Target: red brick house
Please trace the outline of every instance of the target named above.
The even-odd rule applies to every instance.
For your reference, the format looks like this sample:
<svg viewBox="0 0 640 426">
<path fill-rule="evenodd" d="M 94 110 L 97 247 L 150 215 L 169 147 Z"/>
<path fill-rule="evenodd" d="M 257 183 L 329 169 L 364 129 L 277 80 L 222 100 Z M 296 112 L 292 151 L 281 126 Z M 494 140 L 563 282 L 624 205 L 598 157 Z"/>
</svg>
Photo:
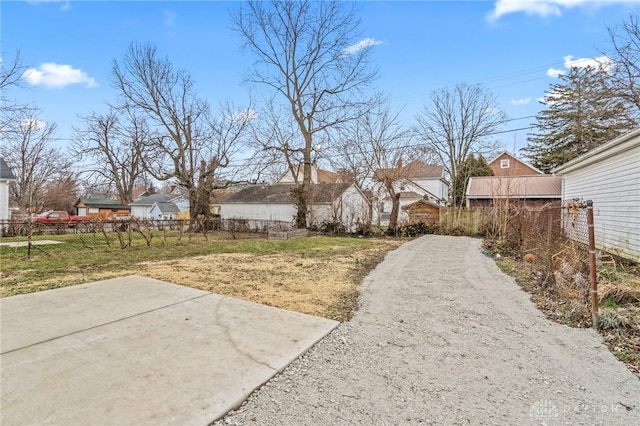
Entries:
<svg viewBox="0 0 640 426">
<path fill-rule="evenodd" d="M 499 203 L 504 206 L 505 201 L 514 206 L 518 205 L 534 208 L 539 208 L 546 204 L 560 201 L 562 192 L 562 179 L 556 176 L 544 174 L 539 170 L 507 152 L 503 152 L 487 164 L 493 171 L 495 176 L 470 177 L 465 194 L 467 207 L 492 207 Z"/>
</svg>

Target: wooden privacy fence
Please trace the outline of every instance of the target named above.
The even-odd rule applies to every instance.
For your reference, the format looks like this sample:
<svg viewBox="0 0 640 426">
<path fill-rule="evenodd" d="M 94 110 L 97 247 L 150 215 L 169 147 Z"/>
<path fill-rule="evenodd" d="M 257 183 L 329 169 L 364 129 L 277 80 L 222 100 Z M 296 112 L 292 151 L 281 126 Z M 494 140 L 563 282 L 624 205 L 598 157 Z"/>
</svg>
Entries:
<svg viewBox="0 0 640 426">
<path fill-rule="evenodd" d="M 439 222 L 441 230 L 446 231 L 457 231 L 462 234 L 469 235 L 478 235 L 484 233 L 491 220 L 491 216 L 486 209 L 460 209 L 456 207 L 444 207 L 440 209 Z"/>
</svg>

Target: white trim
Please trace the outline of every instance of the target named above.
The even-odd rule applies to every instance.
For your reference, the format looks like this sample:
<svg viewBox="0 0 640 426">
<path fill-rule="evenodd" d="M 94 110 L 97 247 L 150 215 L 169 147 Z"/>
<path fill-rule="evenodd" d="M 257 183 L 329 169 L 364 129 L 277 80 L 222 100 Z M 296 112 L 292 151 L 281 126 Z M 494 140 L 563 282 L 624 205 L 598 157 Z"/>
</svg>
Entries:
<svg viewBox="0 0 640 426">
<path fill-rule="evenodd" d="M 565 174 L 578 169 L 582 168 L 632 149 L 640 145 L 640 127 L 634 130 L 595 148 L 580 156 L 575 158 L 551 171 L 555 174 Z M 628 144 L 624 143 L 631 142 Z"/>
</svg>

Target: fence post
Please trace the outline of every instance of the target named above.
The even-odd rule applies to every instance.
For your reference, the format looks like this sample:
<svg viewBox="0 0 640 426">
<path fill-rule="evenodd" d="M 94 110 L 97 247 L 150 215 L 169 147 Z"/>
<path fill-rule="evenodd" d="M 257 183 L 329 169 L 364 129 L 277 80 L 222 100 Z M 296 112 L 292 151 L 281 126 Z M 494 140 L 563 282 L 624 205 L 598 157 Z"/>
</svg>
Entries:
<svg viewBox="0 0 640 426">
<path fill-rule="evenodd" d="M 597 276 L 596 263 L 596 253 L 595 240 L 594 223 L 593 204 L 592 200 L 586 201 L 587 209 L 587 222 L 589 242 L 590 278 L 590 294 L 592 318 L 592 327 L 597 330 L 599 321 L 598 302 Z"/>
</svg>

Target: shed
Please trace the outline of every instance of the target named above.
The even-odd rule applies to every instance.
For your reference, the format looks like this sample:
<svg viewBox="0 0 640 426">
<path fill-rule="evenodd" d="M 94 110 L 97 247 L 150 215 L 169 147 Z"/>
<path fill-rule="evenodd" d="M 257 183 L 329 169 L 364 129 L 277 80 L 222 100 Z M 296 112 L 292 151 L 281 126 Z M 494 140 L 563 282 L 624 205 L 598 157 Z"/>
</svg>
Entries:
<svg viewBox="0 0 640 426">
<path fill-rule="evenodd" d="M 16 180 L 16 178 L 11 169 L 8 165 L 3 158 L 0 158 L 0 220 L 4 221 L 10 219 L 9 210 L 9 183 Z"/>
<path fill-rule="evenodd" d="M 439 222 L 440 205 L 430 201 L 422 199 L 402 207 L 402 209 L 406 211 L 408 215 L 408 220 L 409 224 L 419 223 L 423 223 L 431 225 L 438 224 Z"/>
<path fill-rule="evenodd" d="M 567 201 L 576 199 L 593 201 L 595 238 L 597 248 L 640 263 L 640 127 L 592 150 L 555 169 L 553 172 L 563 177 L 562 200 Z"/>
<path fill-rule="evenodd" d="M 131 210 L 130 206 L 124 205 L 118 201 L 113 199 L 99 198 L 80 198 L 76 203 L 77 214 L 83 216 L 89 216 L 98 219 L 108 219 L 125 216 L 129 216 Z"/>
</svg>

